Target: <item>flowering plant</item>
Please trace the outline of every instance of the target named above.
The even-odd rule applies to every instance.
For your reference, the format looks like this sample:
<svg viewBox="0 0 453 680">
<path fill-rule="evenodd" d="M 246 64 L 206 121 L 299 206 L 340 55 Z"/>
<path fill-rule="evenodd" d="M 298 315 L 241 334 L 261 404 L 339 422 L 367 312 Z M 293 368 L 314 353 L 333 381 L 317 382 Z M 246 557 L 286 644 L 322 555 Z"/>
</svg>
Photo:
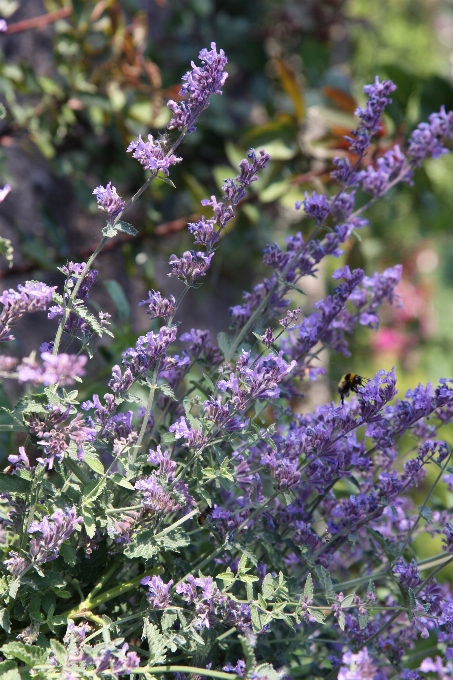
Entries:
<svg viewBox="0 0 453 680">
<path fill-rule="evenodd" d="M 183 160 L 174 153 L 226 80 L 226 55 L 212 43 L 184 78 L 180 102 L 169 101 L 174 141 L 140 137 L 127 148 L 151 175 L 128 203 L 110 182 L 94 189 L 100 211 L 108 216 L 100 243 L 86 263 L 66 263 L 64 291 L 33 281 L 1 294 L 0 340 L 12 341 L 12 325 L 25 314 L 48 309 L 48 317 L 60 319 L 56 336 L 28 358 L 0 357 L 1 377 L 16 380 L 27 389 L 1 429 L 27 433 L 25 444 L 8 456 L 9 466 L 0 476 L 3 562 L 1 624 L 4 635 L 0 672 L 7 677 L 70 678 L 159 676 L 167 673 L 229 678 L 421 678 L 432 672 L 451 677 L 453 653 L 453 593 L 435 577 L 453 558 L 453 528 L 436 492 L 441 481 L 451 486 L 450 449 L 441 432 L 453 418 L 453 380 L 441 378 L 437 387 L 419 385 L 398 400 L 395 370 L 378 372 L 344 403 L 327 403 L 308 415 L 295 410 L 304 385 L 324 371 L 315 363 L 321 347 L 348 355 L 348 337 L 358 325 L 377 328 L 381 303 L 399 304 L 394 291 L 402 272 L 398 266 L 370 276 L 345 266 L 335 271 L 336 289 L 304 316 L 286 298 L 290 290 L 303 295 L 303 277 L 314 276 L 323 257 L 340 255 L 342 243 L 365 224 L 364 210 L 399 182 L 411 182 L 414 169 L 426 158 L 446 154 L 445 140 L 452 137 L 453 113 L 442 110 L 412 132 L 405 151 L 396 146 L 362 170 L 362 163 L 395 85 L 378 79 L 365 89 L 368 104 L 356 111 L 360 124 L 349 136 L 350 155 L 336 159 L 332 177 L 340 186 L 333 196 L 313 194 L 297 204 L 316 224 L 309 237 L 289 236 L 284 249 L 275 243 L 264 250 L 264 261 L 272 273 L 231 309 L 231 330 L 220 333 L 215 344 L 207 331 L 195 329 L 180 334 L 175 319 L 186 292 L 201 285 L 236 207 L 270 159 L 266 152 L 251 150 L 234 179 L 225 180 L 221 201 L 214 196 L 201 202 L 212 214 L 188 226 L 198 249 L 170 257 L 170 275 L 183 282 L 179 298 L 152 290 L 143 302 L 151 319 L 150 330 L 122 353 L 121 364 L 113 365 L 107 391 L 80 402 L 75 383 L 82 383 L 98 337 L 111 334 L 107 313 L 92 314 L 86 304 L 98 274 L 91 265 L 106 242 L 121 231 L 134 235 L 136 229 L 121 218 L 154 179 L 168 180 L 171 166 Z M 442 552 L 417 562 L 414 540 L 442 535 Z M 355 208 L 356 189 L 371 195 L 367 204 Z M 426 495 L 418 508 L 412 493 L 418 485 Z M 430 638 L 430 650 L 423 652 L 423 640 Z"/>
</svg>

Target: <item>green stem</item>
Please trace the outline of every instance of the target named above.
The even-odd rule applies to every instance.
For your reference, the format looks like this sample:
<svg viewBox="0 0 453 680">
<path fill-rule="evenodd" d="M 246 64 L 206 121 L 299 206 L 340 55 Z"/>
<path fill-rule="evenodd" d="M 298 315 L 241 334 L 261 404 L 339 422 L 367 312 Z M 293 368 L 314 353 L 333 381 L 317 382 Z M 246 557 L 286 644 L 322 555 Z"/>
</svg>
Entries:
<svg viewBox="0 0 453 680">
<path fill-rule="evenodd" d="M 195 515 L 200 514 L 200 510 L 197 508 L 184 516 L 169 526 L 159 533 L 153 536 L 153 540 L 155 540 L 162 537 Z"/>
<path fill-rule="evenodd" d="M 68 618 L 85 617 L 87 611 L 94 609 L 102 604 L 119 596 L 137 587 L 145 576 L 155 575 L 163 572 L 163 568 L 159 566 L 146 571 L 140 575 L 101 594 L 94 597 L 89 596 L 81 603 L 75 607 L 63 613 L 62 615 Z"/>
<path fill-rule="evenodd" d="M 433 483 L 422 505 L 419 510 L 417 518 L 407 535 L 403 545 L 399 551 L 395 561 L 403 554 L 405 549 L 408 544 L 413 533 L 417 527 L 424 510 L 432 495 L 437 485 L 444 473 L 447 466 L 448 466 L 451 456 L 451 452 L 447 457 L 443 466 L 440 467 L 440 471 L 436 479 Z"/>
<path fill-rule="evenodd" d="M 112 564 L 105 573 L 100 580 L 95 586 L 91 592 L 86 599 L 92 601 L 93 599 L 100 590 L 102 590 L 105 585 L 110 579 L 124 564 L 120 562 L 113 562 Z"/>
<path fill-rule="evenodd" d="M 131 454 L 130 462 L 134 464 L 138 453 L 141 447 L 148 423 L 148 421 L 153 405 L 156 389 L 157 391 L 157 379 L 160 363 L 159 361 L 153 372 L 152 379 L 152 383 L 150 386 L 149 394 L 143 419 L 139 435 L 136 443 L 132 449 Z"/>
<path fill-rule="evenodd" d="M 58 352 L 64 328 L 72 309 L 73 303 L 76 298 L 78 292 L 86 274 L 90 268 L 93 262 L 99 253 L 103 248 L 108 239 L 105 235 L 93 253 L 88 260 L 74 287 L 62 318 L 58 327 L 52 352 L 54 356 L 58 354 Z"/>
<path fill-rule="evenodd" d="M 73 459 L 66 457 L 64 460 L 65 464 L 70 470 L 79 480 L 85 487 L 90 481 L 89 477 L 84 473 Z"/>
<path fill-rule="evenodd" d="M 135 668 L 134 671 L 135 674 L 143 674 L 170 673 L 174 673 L 178 672 L 183 673 L 187 673 L 220 679 L 221 680 L 235 680 L 240 677 L 231 673 L 230 673 L 191 666 L 167 665 L 163 666 L 150 666 Z"/>
<path fill-rule="evenodd" d="M 27 516 L 27 518 L 23 526 L 23 531 L 21 539 L 20 548 L 24 551 L 29 538 L 28 530 L 33 520 L 36 507 L 39 497 L 39 492 L 41 485 L 41 481 L 44 474 L 44 470 L 43 466 L 38 466 L 35 470 L 32 487 L 30 494 L 30 507 Z"/>
</svg>

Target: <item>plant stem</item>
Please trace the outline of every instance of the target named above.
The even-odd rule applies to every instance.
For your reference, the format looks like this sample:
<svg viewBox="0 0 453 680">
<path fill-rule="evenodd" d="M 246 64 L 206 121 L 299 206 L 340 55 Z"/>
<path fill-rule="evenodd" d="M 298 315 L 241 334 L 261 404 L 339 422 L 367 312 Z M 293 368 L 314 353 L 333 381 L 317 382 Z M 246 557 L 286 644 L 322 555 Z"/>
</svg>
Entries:
<svg viewBox="0 0 453 680">
<path fill-rule="evenodd" d="M 235 680 L 241 677 L 230 673 L 191 666 L 167 665 L 165 666 L 151 666 L 135 668 L 133 673 L 140 674 L 145 674 L 150 673 L 154 674 L 159 673 L 174 673 L 178 672 L 204 676 L 208 677 L 217 678 L 221 680 Z"/>
<path fill-rule="evenodd" d="M 88 611 L 97 607 L 102 604 L 119 596 L 137 587 L 145 576 L 149 576 L 161 573 L 163 572 L 163 567 L 159 566 L 146 571 L 140 575 L 101 594 L 94 597 L 89 596 L 81 603 L 75 607 L 63 613 L 62 616 L 69 618 L 85 617 Z"/>
<path fill-rule="evenodd" d="M 398 555 L 395 559 L 395 561 L 403 554 L 406 547 L 409 542 L 411 537 L 417 526 L 424 510 L 432 495 L 437 485 L 444 473 L 447 466 L 448 466 L 451 456 L 451 452 L 447 457 L 443 466 L 440 467 L 440 471 L 437 477 L 433 483 L 422 505 L 419 510 L 416 521 L 413 524 L 407 535 L 403 545 L 399 551 Z"/>
<path fill-rule="evenodd" d="M 72 309 L 73 304 L 85 276 L 97 256 L 104 246 L 108 239 L 105 235 L 93 253 L 88 260 L 74 287 L 62 318 L 58 327 L 54 343 L 53 352 L 52 352 L 54 356 L 58 354 L 60 344 L 64 328 Z"/>
</svg>

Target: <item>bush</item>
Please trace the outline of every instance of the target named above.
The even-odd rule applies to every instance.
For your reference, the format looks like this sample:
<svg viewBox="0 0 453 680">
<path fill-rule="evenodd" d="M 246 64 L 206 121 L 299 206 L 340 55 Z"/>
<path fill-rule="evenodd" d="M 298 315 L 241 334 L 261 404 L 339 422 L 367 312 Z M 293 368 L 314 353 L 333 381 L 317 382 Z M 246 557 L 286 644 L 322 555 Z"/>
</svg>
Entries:
<svg viewBox="0 0 453 680">
<path fill-rule="evenodd" d="M 196 329 L 178 336 L 177 313 L 189 288 L 197 288 L 209 269 L 222 233 L 239 203 L 270 159 L 266 151 L 250 151 L 236 178 L 224 181 L 222 201 L 213 196 L 201 202 L 210 216 L 188 225 L 198 249 L 170 257 L 170 274 L 184 284 L 178 299 L 153 290 L 143 302 L 151 318 L 150 330 L 122 353 L 121 365 L 112 366 L 108 393 L 80 402 L 73 384 L 82 382 L 99 337 L 110 334 L 108 313 L 93 314 L 86 304 L 98 274 L 91 265 L 105 244 L 121 231 L 134 236 L 136 229 L 121 218 L 155 178 L 170 183 L 170 167 L 182 161 L 175 152 L 226 80 L 226 56 L 213 42 L 183 79 L 182 100 L 169 102 L 173 137 L 132 141 L 127 150 L 151 173 L 149 179 L 126 204 L 110 181 L 92 191 L 107 221 L 100 244 L 86 263 L 66 263 L 64 291 L 33 280 L 1 295 L 0 340 L 13 341 L 11 327 L 23 314 L 45 310 L 60 321 L 55 339 L 27 358 L 1 357 L 1 376 L 25 386 L 24 394 L 0 425 L 2 431 L 25 433 L 25 442 L 8 457 L 10 465 L 1 476 L 4 564 L 0 623 L 5 633 L 0 670 L 7 677 L 70 678 L 151 676 L 169 673 L 216 677 L 413 678 L 432 672 L 445 673 L 453 655 L 453 599 L 448 584 L 439 584 L 434 576 L 453 559 L 453 529 L 438 485 L 453 483 L 449 446 L 439 433 L 453 418 L 453 380 L 440 379 L 438 388 L 419 385 L 398 400 L 395 370 L 366 378 L 347 372 L 339 384 L 340 404 L 328 403 L 309 414 L 300 412 L 301 388 L 324 371 L 316 362 L 321 348 L 348 355 L 348 336 L 359 326 L 377 328 L 381 303 L 399 304 L 394 291 L 402 273 L 399 265 L 367 278 L 362 270 L 344 266 L 333 273 L 337 288 L 308 315 L 291 306 L 287 294 L 303 295 L 304 276 L 314 276 L 323 257 L 341 255 L 341 245 L 367 223 L 362 213 L 399 182 L 411 182 L 413 171 L 426 158 L 446 154 L 444 139 L 452 137 L 453 113 L 442 110 L 412 132 L 404 152 L 397 145 L 366 166 L 363 162 L 395 86 L 379 79 L 365 88 L 367 106 L 358 109 L 359 127 L 348 136 L 349 149 L 331 173 L 339 188 L 333 196 L 313 194 L 297 204 L 316 225 L 308 238 L 289 236 L 284 251 L 276 243 L 265 248 L 264 261 L 272 273 L 231 309 L 231 329 L 212 342 L 208 332 Z M 417 543 L 444 535 L 441 553 L 421 561 L 417 556 Z M 369 203 L 355 209 L 355 190 L 369 194 Z"/>
</svg>

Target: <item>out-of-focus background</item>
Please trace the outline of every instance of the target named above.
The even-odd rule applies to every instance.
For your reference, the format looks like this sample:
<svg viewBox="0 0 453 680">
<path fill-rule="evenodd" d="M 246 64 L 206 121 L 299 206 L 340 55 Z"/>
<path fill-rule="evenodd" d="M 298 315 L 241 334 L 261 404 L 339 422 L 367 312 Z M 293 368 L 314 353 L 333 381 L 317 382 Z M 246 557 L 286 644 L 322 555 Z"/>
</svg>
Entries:
<svg viewBox="0 0 453 680">
<path fill-rule="evenodd" d="M 328 180 L 333 157 L 346 148 L 343 136 L 354 126 L 353 111 L 364 102 L 362 86 L 378 77 L 392 79 L 399 86 L 372 154 L 379 155 L 392 143 L 403 143 L 412 128 L 442 106 L 453 108 L 453 2 L 446 0 L 266 0 L 246 3 L 241 0 L 99 0 L 0 0 L 0 16 L 9 23 L 9 31 L 1 35 L 0 93 L 8 115 L 0 123 L 0 184 L 11 183 L 12 192 L 0 207 L 0 235 L 10 239 L 15 249 L 13 267 L 1 260 L 1 288 L 15 287 L 28 278 L 55 284 L 63 281 L 56 269 L 68 260 L 84 261 L 98 244 L 104 220 L 97 211 L 93 188 L 111 181 L 125 198 L 132 196 L 146 178 L 140 165 L 124 152 L 136 135 L 159 134 L 170 118 L 166 100 L 177 97 L 181 78 L 201 49 L 214 42 L 227 53 L 229 75 L 222 97 L 216 96 L 179 152 L 184 162 L 170 171 L 176 190 L 157 180 L 126 217 L 140 232 L 134 239 L 123 234 L 112 240 L 95 264 L 101 274 L 92 294 L 92 304 L 112 313 L 117 339 L 103 344 L 101 359 L 87 384 L 87 391 L 103 390 L 112 358 L 134 342 L 138 333 L 150 328 L 143 308 L 136 305 L 152 287 L 166 293 L 178 291 L 180 283 L 168 278 L 168 256 L 194 247 L 185 225 L 206 213 L 199 201 L 213 194 L 220 198 L 222 180 L 237 173 L 237 164 L 251 146 L 266 149 L 273 159 L 228 227 L 202 288 L 190 292 L 181 316 L 182 329 L 209 328 L 214 334 L 229 327 L 228 306 L 241 303 L 241 294 L 268 273 L 261 263 L 261 248 L 301 229 L 306 236 L 314 227 L 293 205 L 308 192 L 334 191 Z M 348 369 L 370 376 L 377 370 L 397 365 L 400 393 L 415 384 L 453 375 L 453 296 L 453 156 L 426 163 L 416 174 L 414 187 L 400 186 L 369 211 L 370 226 L 348 244 L 343 259 L 326 262 L 315 281 L 301 282 L 306 289 L 305 310 L 332 288 L 331 271 L 344 263 L 363 267 L 368 274 L 402 262 L 404 277 L 398 290 L 405 307 L 384 309 L 378 332 L 361 329 L 351 340 L 352 357 L 325 356 L 327 375 L 310 399 L 320 402 L 331 398 L 340 375 Z M 22 357 L 54 336 L 54 325 L 41 313 L 19 323 L 12 351 Z"/>
</svg>

